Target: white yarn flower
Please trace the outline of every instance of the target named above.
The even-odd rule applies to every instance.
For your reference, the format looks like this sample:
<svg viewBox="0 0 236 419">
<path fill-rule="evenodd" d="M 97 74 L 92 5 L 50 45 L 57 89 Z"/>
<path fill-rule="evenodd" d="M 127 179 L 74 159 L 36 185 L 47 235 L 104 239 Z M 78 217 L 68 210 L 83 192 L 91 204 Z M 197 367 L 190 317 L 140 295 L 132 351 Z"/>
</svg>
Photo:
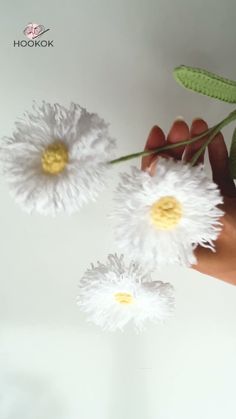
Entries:
<svg viewBox="0 0 236 419">
<path fill-rule="evenodd" d="M 173 311 L 175 305 L 174 290 L 171 284 L 158 281 L 152 281 L 150 272 L 144 271 L 139 264 L 131 262 L 126 268 L 123 255 L 119 257 L 116 255 L 109 255 L 106 265 L 98 262 L 97 266 L 92 265 L 92 268 L 87 270 L 79 284 L 79 288 L 78 303 L 81 310 L 89 315 L 87 319 L 106 330 L 113 331 L 117 329 L 123 330 L 124 326 L 129 322 L 133 322 L 137 330 L 142 330 L 146 321 L 154 321 L 163 320 L 170 316 Z"/>
<path fill-rule="evenodd" d="M 148 265 L 152 268 L 157 268 L 162 265 L 179 264 L 185 266 L 189 266 L 196 263 L 196 258 L 193 251 L 199 245 L 210 248 L 214 252 L 214 242 L 217 238 L 221 229 L 221 223 L 219 219 L 224 213 L 216 206 L 224 202 L 216 185 L 206 177 L 202 165 L 193 167 L 180 161 L 175 161 L 171 159 L 159 158 L 154 176 L 150 177 L 149 173 L 132 167 L 132 174 L 121 174 L 122 181 L 119 185 L 115 195 L 116 207 L 111 216 L 116 219 L 117 224 L 115 232 L 117 242 L 122 250 L 133 259 Z"/>
<path fill-rule="evenodd" d="M 0 156 L 5 176 L 10 188 L 11 193 L 19 204 L 28 212 L 38 212 L 45 215 L 54 215 L 60 212 L 73 213 L 90 200 L 94 200 L 105 185 L 108 166 L 107 162 L 112 157 L 115 146 L 115 141 L 109 137 L 108 126 L 97 114 L 89 113 L 77 104 L 71 103 L 69 110 L 58 104 L 51 104 L 43 102 L 41 106 L 34 105 L 34 113 L 27 112 L 24 119 L 16 123 L 16 129 L 11 138 L 4 138 L 0 144 Z"/>
</svg>

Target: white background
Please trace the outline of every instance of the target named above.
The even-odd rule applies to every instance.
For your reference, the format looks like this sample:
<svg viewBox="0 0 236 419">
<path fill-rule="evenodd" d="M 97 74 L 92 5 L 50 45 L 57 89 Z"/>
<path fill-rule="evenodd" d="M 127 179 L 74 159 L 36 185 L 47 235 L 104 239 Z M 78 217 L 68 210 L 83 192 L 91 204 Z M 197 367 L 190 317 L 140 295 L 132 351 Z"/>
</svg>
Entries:
<svg viewBox="0 0 236 419">
<path fill-rule="evenodd" d="M 236 332 L 236 288 L 188 269 L 165 269 L 159 275 L 160 280 L 169 281 L 176 287 L 177 301 L 176 315 L 166 325 L 150 326 L 144 334 L 136 335 L 131 328 L 123 333 L 106 333 L 86 322 L 76 306 L 77 285 L 81 276 L 91 262 L 104 261 L 108 253 L 116 250 L 107 216 L 112 206 L 112 190 L 117 183 L 119 171 L 128 169 L 128 163 L 116 168 L 108 190 L 101 195 L 97 203 L 89 205 L 72 217 L 47 218 L 25 214 L 10 198 L 6 186 L 1 181 L 0 233 L 0 419 L 210 419 L 235 418 Z M 202 67 L 231 78 L 236 79 L 235 38 L 236 5 L 234 0 L 171 0 L 105 0 L 31 1 L 21 0 L 21 2 L 1 1 L 0 74 L 0 136 L 11 135 L 15 120 L 26 110 L 31 110 L 32 100 L 56 102 L 66 105 L 73 101 L 100 115 L 111 124 L 111 134 L 118 139 L 118 155 L 141 150 L 152 125 L 160 124 L 167 133 L 174 118 L 181 114 L 190 123 L 195 116 L 205 117 L 210 125 L 217 122 L 230 112 L 231 106 L 190 92 L 177 85 L 172 76 L 173 67 L 182 64 Z M 50 29 L 44 39 L 54 39 L 54 48 L 13 48 L 13 41 L 25 39 L 22 31 L 29 21 L 34 21 Z M 228 144 L 233 127 L 224 130 Z M 11 414 L 7 414 L 6 402 L 11 406 Z"/>
</svg>

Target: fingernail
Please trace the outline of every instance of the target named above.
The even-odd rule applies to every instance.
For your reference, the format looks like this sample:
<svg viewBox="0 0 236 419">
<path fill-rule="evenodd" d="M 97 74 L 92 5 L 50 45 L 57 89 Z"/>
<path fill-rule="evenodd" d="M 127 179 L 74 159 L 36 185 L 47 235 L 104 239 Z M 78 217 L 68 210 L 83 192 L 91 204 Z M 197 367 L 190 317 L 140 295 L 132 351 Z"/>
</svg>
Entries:
<svg viewBox="0 0 236 419">
<path fill-rule="evenodd" d="M 159 127 L 156 125 L 155 125 L 153 126 L 152 127 L 150 131 L 150 133 L 151 133 Z"/>
<path fill-rule="evenodd" d="M 177 116 L 174 121 L 174 122 L 179 121 L 184 121 L 184 117 L 182 116 Z"/>
<path fill-rule="evenodd" d="M 193 123 L 198 120 L 202 120 L 202 117 L 197 117 L 193 119 L 192 122 Z"/>
</svg>

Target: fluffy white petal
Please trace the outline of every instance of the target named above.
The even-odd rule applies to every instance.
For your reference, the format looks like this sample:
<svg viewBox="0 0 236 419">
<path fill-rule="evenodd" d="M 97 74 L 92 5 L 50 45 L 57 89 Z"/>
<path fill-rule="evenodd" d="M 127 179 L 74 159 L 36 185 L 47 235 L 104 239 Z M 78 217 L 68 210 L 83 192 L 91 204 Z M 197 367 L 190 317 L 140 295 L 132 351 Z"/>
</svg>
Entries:
<svg viewBox="0 0 236 419">
<path fill-rule="evenodd" d="M 98 263 L 97 267 L 92 264 L 92 268 L 87 270 L 79 284 L 79 288 L 78 303 L 81 310 L 89 315 L 87 319 L 106 330 L 113 331 L 117 329 L 122 330 L 129 322 L 133 322 L 137 330 L 142 330 L 147 321 L 157 321 L 163 320 L 170 316 L 173 311 L 175 303 L 173 286 L 168 283 L 164 283 L 160 281 L 152 281 L 150 272 L 145 271 L 137 264 L 132 262 L 126 267 L 123 256 L 109 255 L 107 263 L 105 264 Z M 132 297 L 132 303 L 128 304 L 122 304 L 116 301 L 115 295 L 124 293 Z"/>
<path fill-rule="evenodd" d="M 214 242 L 217 238 L 221 229 L 220 217 L 224 214 L 217 206 L 223 202 L 216 184 L 209 180 L 205 174 L 202 166 L 193 167 L 180 161 L 169 159 L 159 158 L 155 175 L 151 177 L 148 173 L 133 167 L 131 174 L 125 173 L 121 175 L 122 179 L 115 194 L 116 206 L 111 216 L 116 220 L 116 227 L 115 232 L 117 243 L 124 252 L 139 263 L 148 264 L 152 268 L 157 268 L 162 265 L 179 264 L 185 266 L 189 266 L 197 262 L 193 252 L 197 245 L 208 247 L 214 250 Z M 153 204 L 161 198 L 167 196 L 173 196 L 182 206 L 182 217 L 180 221 L 174 228 L 167 230 L 157 228 L 151 220 L 150 211 Z"/>
<path fill-rule="evenodd" d="M 2 139 L 0 146 L 0 159 L 3 167 L 3 171 L 10 188 L 10 192 L 23 209 L 30 213 L 35 211 L 45 215 L 54 215 L 61 212 L 72 213 L 76 211 L 84 204 L 91 200 L 95 200 L 100 191 L 105 187 L 108 167 L 107 163 L 113 156 L 115 145 L 115 141 L 109 137 L 108 126 L 97 114 L 90 114 L 83 108 L 73 103 L 67 109 L 58 104 L 51 104 L 43 102 L 41 106 L 34 105 L 34 113 L 26 113 L 24 118 L 16 123 L 16 129 L 12 137 Z M 43 151 L 56 140 L 64 143 L 68 151 L 69 160 L 64 170 L 56 175 L 47 174 L 42 169 L 41 159 Z"/>
</svg>

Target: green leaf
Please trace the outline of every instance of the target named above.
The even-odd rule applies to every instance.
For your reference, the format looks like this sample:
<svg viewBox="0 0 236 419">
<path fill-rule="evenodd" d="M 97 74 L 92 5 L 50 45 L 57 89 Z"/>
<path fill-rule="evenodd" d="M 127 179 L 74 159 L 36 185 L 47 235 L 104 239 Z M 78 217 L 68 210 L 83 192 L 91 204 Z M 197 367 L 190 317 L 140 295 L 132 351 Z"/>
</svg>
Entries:
<svg viewBox="0 0 236 419">
<path fill-rule="evenodd" d="M 236 128 L 235 128 L 232 139 L 231 144 L 230 150 L 229 163 L 230 170 L 231 176 L 234 179 L 236 179 Z"/>
<path fill-rule="evenodd" d="M 173 76 L 178 83 L 184 87 L 207 96 L 215 98 L 225 102 L 232 103 L 236 103 L 236 82 L 219 76 L 215 74 L 199 68 L 195 68 L 182 65 L 175 68 L 173 72 Z"/>
</svg>

